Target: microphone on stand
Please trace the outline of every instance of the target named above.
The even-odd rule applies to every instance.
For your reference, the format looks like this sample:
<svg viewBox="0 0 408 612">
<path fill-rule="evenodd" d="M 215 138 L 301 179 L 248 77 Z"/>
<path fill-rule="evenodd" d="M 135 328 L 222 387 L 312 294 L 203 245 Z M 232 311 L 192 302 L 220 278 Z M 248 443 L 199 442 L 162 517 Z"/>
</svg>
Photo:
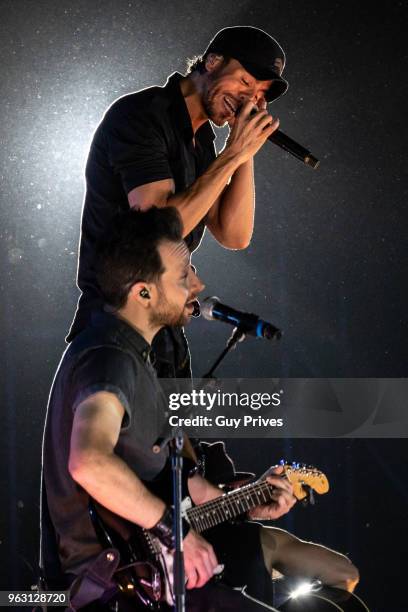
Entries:
<svg viewBox="0 0 408 612">
<path fill-rule="evenodd" d="M 270 340 L 279 340 L 283 333 L 276 327 L 270 323 L 261 319 L 255 314 L 239 311 L 221 303 L 217 297 L 208 297 L 201 303 L 201 313 L 206 320 L 218 320 L 229 324 L 239 328 L 245 333 L 257 337 L 261 337 Z"/>
</svg>

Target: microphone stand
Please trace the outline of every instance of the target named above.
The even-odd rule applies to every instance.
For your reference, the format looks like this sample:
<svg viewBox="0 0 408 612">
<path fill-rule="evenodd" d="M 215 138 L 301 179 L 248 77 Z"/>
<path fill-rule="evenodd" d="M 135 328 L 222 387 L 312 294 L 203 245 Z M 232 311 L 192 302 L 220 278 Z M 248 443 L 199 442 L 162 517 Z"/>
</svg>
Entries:
<svg viewBox="0 0 408 612">
<path fill-rule="evenodd" d="M 173 528 L 175 536 L 174 571 L 174 582 L 173 587 L 175 603 L 174 608 L 175 612 L 185 612 L 185 581 L 182 525 L 182 511 L 181 507 L 182 495 L 182 471 L 183 461 L 182 452 L 184 440 L 184 435 L 181 428 L 176 428 L 172 434 L 172 438 L 169 445 L 170 449 L 173 479 L 173 491 L 174 521 Z M 227 342 L 226 347 L 219 356 L 211 368 L 202 378 L 207 379 L 213 378 L 214 371 L 229 352 L 236 347 L 237 343 L 244 340 L 246 336 L 246 330 L 244 326 L 238 326 L 234 330 Z"/>
<path fill-rule="evenodd" d="M 174 567 L 174 581 L 173 588 L 175 603 L 174 608 L 175 612 L 185 612 L 185 584 L 184 561 L 183 544 L 182 521 L 181 503 L 182 499 L 182 473 L 183 461 L 182 452 L 184 439 L 184 435 L 181 428 L 177 428 L 173 433 L 173 437 L 170 443 L 170 448 L 173 479 L 173 504 L 174 508 L 173 531 L 175 538 Z"/>
<path fill-rule="evenodd" d="M 234 329 L 232 336 L 228 340 L 225 348 L 215 362 L 211 368 L 202 378 L 213 378 L 213 374 L 215 370 L 228 353 L 230 351 L 236 346 L 238 342 L 244 340 L 246 336 L 245 333 L 245 329 L 239 326 Z"/>
<path fill-rule="evenodd" d="M 173 585 L 174 607 L 175 612 L 185 612 L 186 608 L 186 588 L 184 566 L 183 539 L 182 522 L 182 475 L 183 461 L 182 452 L 184 441 L 184 435 L 181 427 L 176 427 L 172 429 L 170 434 L 167 428 L 160 435 L 152 447 L 153 453 L 158 453 L 168 444 L 171 458 L 172 472 L 173 505 L 174 509 L 173 518 L 173 530 L 175 546 L 174 555 L 174 570 L 173 574 L 174 578 Z M 236 346 L 238 342 L 244 340 L 248 331 L 248 323 L 236 326 L 227 342 L 226 347 L 219 356 L 211 368 L 201 379 L 216 379 L 213 375 L 215 370 L 228 353 Z"/>
<path fill-rule="evenodd" d="M 184 440 L 183 432 L 181 428 L 177 428 L 173 433 L 172 438 L 169 445 L 170 449 L 173 479 L 173 504 L 174 508 L 173 531 L 175 535 L 174 570 L 174 582 L 173 587 L 175 604 L 174 608 L 175 612 L 185 612 L 185 580 L 182 525 L 182 511 L 181 507 L 182 495 L 182 473 L 183 461 L 182 452 Z M 230 350 L 235 347 L 237 343 L 245 338 L 245 333 L 242 328 L 237 327 L 227 342 L 227 346 L 218 358 L 208 373 L 202 378 L 211 378 L 214 371 L 219 364 Z"/>
</svg>

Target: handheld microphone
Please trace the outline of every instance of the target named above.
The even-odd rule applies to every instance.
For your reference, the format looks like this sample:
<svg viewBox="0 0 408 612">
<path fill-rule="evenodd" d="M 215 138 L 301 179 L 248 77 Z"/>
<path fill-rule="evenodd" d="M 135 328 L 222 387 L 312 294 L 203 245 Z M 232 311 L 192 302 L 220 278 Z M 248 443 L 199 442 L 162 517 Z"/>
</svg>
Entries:
<svg viewBox="0 0 408 612">
<path fill-rule="evenodd" d="M 315 170 L 319 166 L 320 162 L 316 157 L 311 154 L 309 150 L 308 150 L 288 136 L 278 129 L 274 132 L 268 138 L 269 141 L 275 144 L 301 161 Z M 258 108 L 254 107 L 250 114 L 252 116 L 258 112 Z"/>
<path fill-rule="evenodd" d="M 268 137 L 269 141 L 277 145 L 300 160 L 307 165 L 316 170 L 320 163 L 320 161 L 305 148 L 279 130 L 277 130 Z"/>
<path fill-rule="evenodd" d="M 205 299 L 201 305 L 201 313 L 206 320 L 218 320 L 232 325 L 241 329 L 245 333 L 257 337 L 262 337 L 271 340 L 280 340 L 282 332 L 272 324 L 261 319 L 256 315 L 251 313 L 241 312 L 221 303 L 217 297 L 213 296 Z"/>
</svg>

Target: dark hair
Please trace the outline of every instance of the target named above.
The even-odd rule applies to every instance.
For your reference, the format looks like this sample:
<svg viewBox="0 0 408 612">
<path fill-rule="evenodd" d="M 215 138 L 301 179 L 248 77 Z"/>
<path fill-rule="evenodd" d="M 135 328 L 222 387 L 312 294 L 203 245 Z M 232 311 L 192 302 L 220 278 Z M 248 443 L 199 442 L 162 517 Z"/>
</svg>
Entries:
<svg viewBox="0 0 408 612">
<path fill-rule="evenodd" d="M 158 247 L 164 241 L 179 242 L 182 238 L 182 222 L 178 211 L 173 207 L 158 208 L 154 206 L 145 212 L 133 209 L 120 214 L 115 218 L 108 231 L 98 245 L 95 258 L 96 277 L 103 296 L 107 303 L 117 309 L 123 307 L 132 286 L 138 282 L 157 282 L 164 270 Z"/>
<path fill-rule="evenodd" d="M 200 55 L 192 57 L 187 59 L 186 75 L 190 74 L 195 71 L 197 71 L 201 74 L 204 74 L 206 71 L 205 64 L 208 54 L 208 53 L 203 54 L 205 55 Z M 231 58 L 223 55 L 225 66 L 229 62 Z"/>
<path fill-rule="evenodd" d="M 197 71 L 201 74 L 202 74 L 206 72 L 205 65 L 205 61 L 206 57 L 199 55 L 187 59 L 186 74 L 190 74 L 195 71 Z"/>
</svg>

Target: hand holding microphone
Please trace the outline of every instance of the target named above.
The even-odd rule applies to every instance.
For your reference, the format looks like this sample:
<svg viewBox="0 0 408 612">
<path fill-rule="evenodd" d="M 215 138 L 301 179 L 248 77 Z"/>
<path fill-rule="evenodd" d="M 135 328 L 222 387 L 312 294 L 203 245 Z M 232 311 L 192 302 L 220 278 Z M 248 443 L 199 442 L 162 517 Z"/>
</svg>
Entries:
<svg viewBox="0 0 408 612">
<path fill-rule="evenodd" d="M 248 131 L 254 130 L 253 137 L 254 144 L 258 145 L 256 149 L 252 154 L 253 156 L 264 143 L 267 140 L 275 144 L 301 161 L 315 170 L 319 166 L 320 162 L 311 152 L 278 129 L 279 125 L 279 119 L 275 119 L 267 112 L 266 106 L 260 110 L 250 101 L 241 106 L 236 112 L 236 119 L 233 130 L 238 123 L 239 116 L 246 121 L 246 129 L 243 133 L 244 137 Z M 253 146 L 245 151 L 248 153 L 253 150 Z"/>
<path fill-rule="evenodd" d="M 240 163 L 244 163 L 255 155 L 265 142 L 268 137 L 279 127 L 279 119 L 274 119 L 265 108 L 259 110 L 252 101 L 248 101 L 236 108 L 235 116 L 227 142 L 225 150 L 229 149 L 232 153 L 240 158 Z"/>
</svg>

